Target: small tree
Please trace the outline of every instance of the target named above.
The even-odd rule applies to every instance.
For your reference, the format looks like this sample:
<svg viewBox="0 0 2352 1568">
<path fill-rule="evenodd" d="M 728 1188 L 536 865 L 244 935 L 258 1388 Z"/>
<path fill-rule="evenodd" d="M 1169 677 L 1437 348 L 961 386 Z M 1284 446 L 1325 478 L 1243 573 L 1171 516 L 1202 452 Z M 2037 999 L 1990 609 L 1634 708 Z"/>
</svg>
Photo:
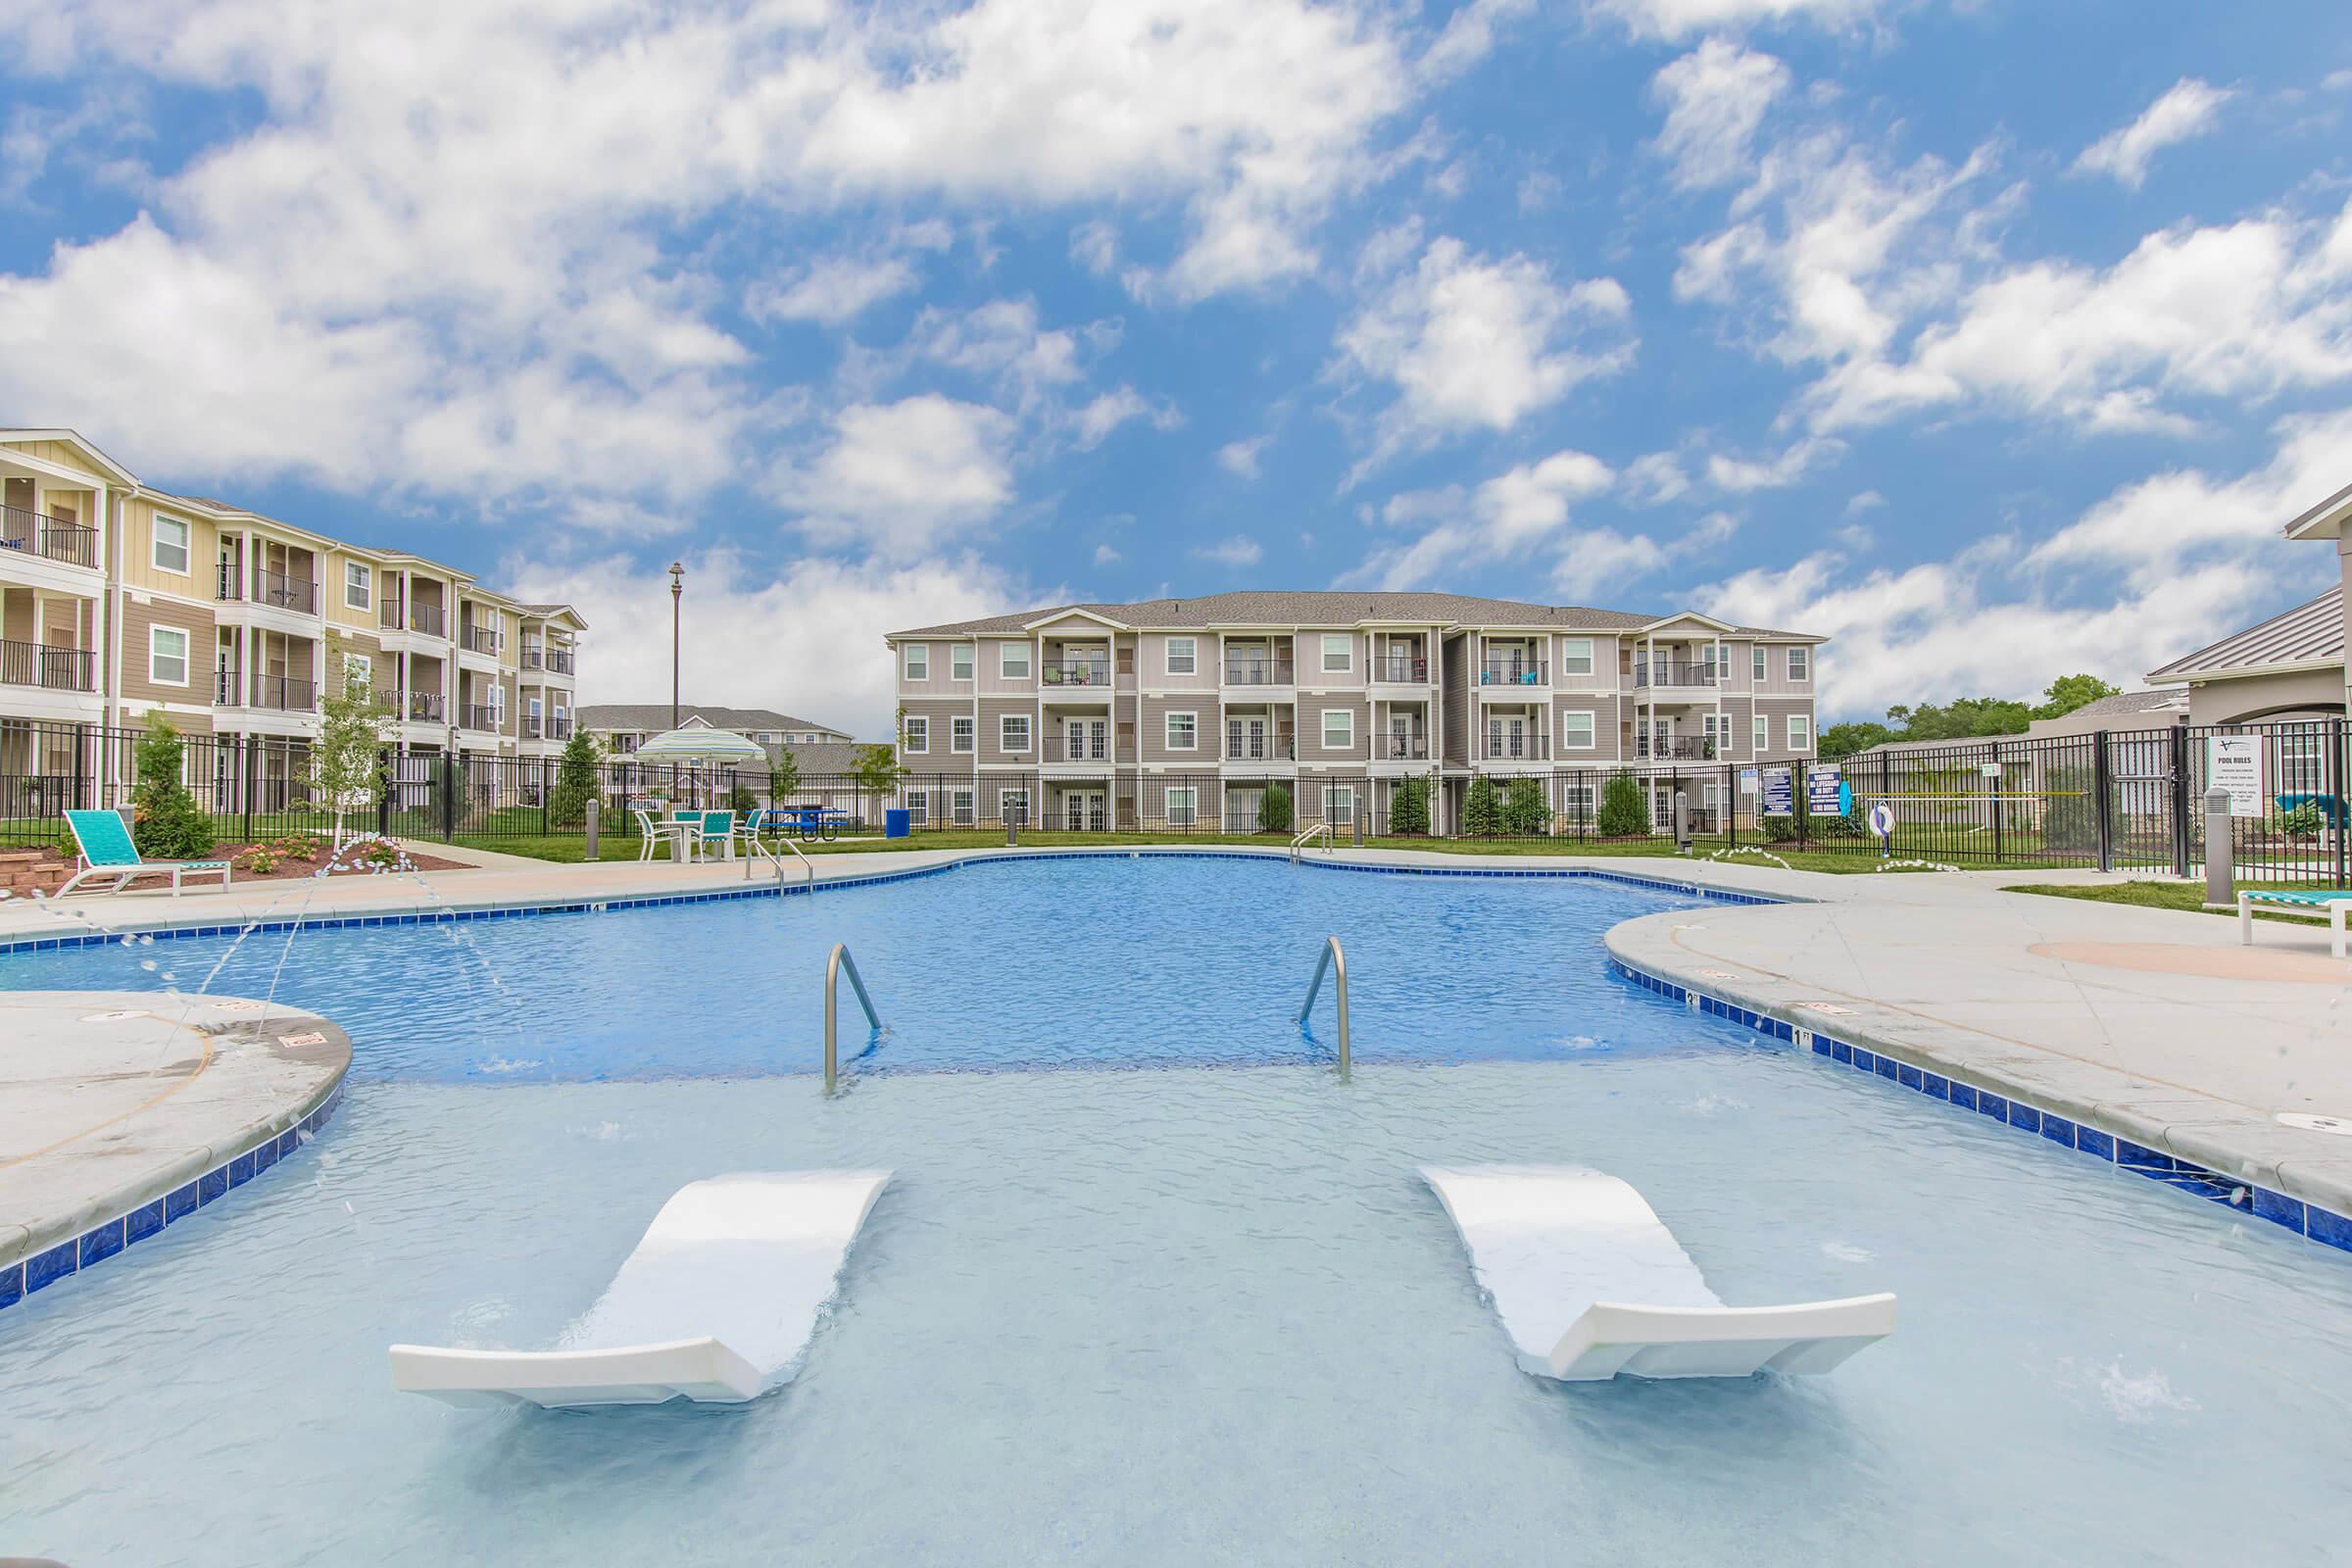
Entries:
<svg viewBox="0 0 2352 1568">
<path fill-rule="evenodd" d="M 321 732 L 312 757 L 318 787 L 325 794 L 333 811 L 333 847 L 338 853 L 345 842 L 344 822 L 348 812 L 371 806 L 388 782 L 384 752 L 392 731 L 393 711 L 380 701 L 366 670 L 340 648 L 332 654 L 339 674 L 321 703 Z"/>
<path fill-rule="evenodd" d="M 1285 833 L 1292 829 L 1294 817 L 1292 797 L 1282 785 L 1268 785 L 1261 797 L 1257 818 L 1257 831 L 1268 833 Z"/>
<path fill-rule="evenodd" d="M 595 735 L 579 727 L 567 742 L 558 760 L 556 778 L 550 793 L 548 809 L 552 822 L 566 825 L 585 823 L 587 803 L 600 795 L 601 749 Z"/>
<path fill-rule="evenodd" d="M 1397 781 L 1391 800 L 1389 827 L 1393 834 L 1408 836 L 1427 835 L 1430 830 L 1430 781 L 1422 776 L 1408 776 Z"/>
<path fill-rule="evenodd" d="M 852 771 L 855 781 L 861 790 L 886 802 L 895 796 L 910 770 L 900 761 L 893 746 L 885 743 L 860 747 L 856 754 Z"/>
<path fill-rule="evenodd" d="M 797 757 L 789 751 L 780 751 L 771 760 L 768 777 L 769 797 L 771 804 L 782 804 L 786 798 L 798 792 L 801 786 L 801 775 Z"/>
<path fill-rule="evenodd" d="M 1501 808 L 1503 830 L 1510 835 L 1524 837 L 1548 835 L 1549 812 L 1542 781 L 1531 777 L 1519 777 L 1510 780 Z"/>
<path fill-rule="evenodd" d="M 1604 838 L 1642 836 L 1650 831 L 1649 815 L 1640 786 L 1629 773 L 1620 772 L 1611 776 L 1604 787 L 1596 820 L 1597 833 Z"/>
<path fill-rule="evenodd" d="M 1491 778 L 1481 776 L 1472 782 L 1466 795 L 1463 811 L 1463 829 L 1466 835 L 1476 837 L 1491 837 L 1501 833 L 1503 825 L 1500 794 Z"/>
<path fill-rule="evenodd" d="M 162 713 L 150 711 L 135 753 L 136 781 L 131 795 L 134 811 L 133 841 L 142 856 L 172 859 L 195 858 L 211 854 L 217 843 L 217 832 L 211 816 L 203 810 L 181 779 L 183 748 L 178 732 Z"/>
</svg>

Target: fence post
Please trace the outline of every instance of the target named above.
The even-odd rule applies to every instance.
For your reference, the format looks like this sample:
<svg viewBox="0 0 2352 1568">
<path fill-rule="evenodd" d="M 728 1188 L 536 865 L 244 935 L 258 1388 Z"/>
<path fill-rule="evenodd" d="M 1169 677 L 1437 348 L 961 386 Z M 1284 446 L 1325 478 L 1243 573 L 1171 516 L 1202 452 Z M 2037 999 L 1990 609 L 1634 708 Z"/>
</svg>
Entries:
<svg viewBox="0 0 2352 1568">
<path fill-rule="evenodd" d="M 249 732 L 242 738 L 241 755 L 241 768 L 243 776 L 243 840 L 248 843 L 254 842 L 253 821 L 256 786 L 255 750 L 257 737 Z"/>
<path fill-rule="evenodd" d="M 459 760 L 455 754 L 445 750 L 442 754 L 442 766 L 440 772 L 443 841 L 448 844 L 454 842 L 459 787 Z"/>
<path fill-rule="evenodd" d="M 75 724 L 74 762 L 75 773 L 74 797 L 76 808 L 86 808 L 94 804 L 88 796 L 87 754 L 89 736 L 87 724 Z"/>
<path fill-rule="evenodd" d="M 2190 786 L 2187 739 L 2183 726 L 2175 723 L 2170 729 L 2171 810 L 2174 847 L 2174 876 L 2185 879 L 2189 874 Z"/>
<path fill-rule="evenodd" d="M 390 748 L 379 751 L 379 763 L 376 836 L 380 839 L 390 837 L 390 817 L 393 792 L 398 788 L 399 759 Z"/>
<path fill-rule="evenodd" d="M 2113 870 L 2111 805 L 2111 781 L 2110 731 L 2102 729 L 2094 733 L 2093 790 L 2096 801 L 2095 817 L 2097 868 L 2104 872 Z"/>
<path fill-rule="evenodd" d="M 2347 768 L 2352 766 L 2352 753 L 2347 750 L 2348 733 L 2346 720 L 2329 720 L 2330 734 L 2327 766 L 2331 775 L 2326 783 L 2326 795 L 2333 801 L 2335 813 L 2333 887 L 2342 888 L 2347 885 L 2347 840 L 2352 838 L 2352 819 L 2348 819 L 2347 808 L 2352 806 L 2352 791 L 2347 791 Z M 2323 806 L 2323 823 L 2328 808 Z"/>
</svg>

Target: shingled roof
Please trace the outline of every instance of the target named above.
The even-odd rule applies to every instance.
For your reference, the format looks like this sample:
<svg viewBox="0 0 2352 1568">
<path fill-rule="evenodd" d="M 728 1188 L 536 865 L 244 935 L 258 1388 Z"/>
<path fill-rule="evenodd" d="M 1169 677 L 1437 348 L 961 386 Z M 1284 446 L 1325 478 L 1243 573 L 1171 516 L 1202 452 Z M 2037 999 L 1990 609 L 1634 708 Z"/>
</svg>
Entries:
<svg viewBox="0 0 2352 1568">
<path fill-rule="evenodd" d="M 766 710 L 728 708 L 687 704 L 678 707 L 681 721 L 697 717 L 713 728 L 740 732 L 749 731 L 804 730 L 842 734 L 837 727 Z M 585 705 L 572 710 L 578 727 L 595 731 L 655 732 L 669 730 L 672 710 L 670 704 Z"/>
<path fill-rule="evenodd" d="M 1551 606 L 1431 592 L 1382 592 L 1277 590 L 1229 592 L 1187 599 L 1163 599 L 1128 604 L 1088 603 L 1052 607 L 895 632 L 892 637 L 927 637 L 1017 632 L 1040 619 L 1070 613 L 1092 614 L 1124 627 L 1158 630 L 1220 626 L 1351 626 L 1365 622 L 1525 627 L 1551 630 L 1613 632 L 1638 630 L 1675 616 L 1568 606 Z M 1799 641 L 1827 640 L 1813 634 L 1742 626 L 1734 628 L 1735 634 Z"/>
</svg>

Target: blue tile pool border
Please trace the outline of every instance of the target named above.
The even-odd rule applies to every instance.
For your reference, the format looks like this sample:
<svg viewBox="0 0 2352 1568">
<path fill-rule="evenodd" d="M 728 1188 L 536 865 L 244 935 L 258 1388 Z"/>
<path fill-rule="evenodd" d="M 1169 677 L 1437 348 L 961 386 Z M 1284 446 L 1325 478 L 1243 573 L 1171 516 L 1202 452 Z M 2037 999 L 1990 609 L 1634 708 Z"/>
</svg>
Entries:
<svg viewBox="0 0 2352 1568">
<path fill-rule="evenodd" d="M 1846 1069 L 1991 1120 L 2025 1137 L 2050 1143 L 2281 1228 L 2316 1244 L 2352 1252 L 2352 1219 L 2309 1202 L 2144 1146 L 2024 1101 L 2005 1091 L 1985 1089 L 1803 1025 L 1796 1025 L 1646 971 L 1611 954 L 1607 961 L 1610 973 L 1664 999 L 1727 1020 L 1780 1042 L 1802 1047 L 1826 1065 Z"/>
<path fill-rule="evenodd" d="M 210 1206 L 282 1161 L 322 1129 L 342 1103 L 346 1083 L 339 1078 L 315 1103 L 283 1127 L 268 1131 L 224 1160 L 164 1194 L 150 1197 L 105 1222 L 0 1268 L 0 1309 L 119 1254 Z"/>
</svg>

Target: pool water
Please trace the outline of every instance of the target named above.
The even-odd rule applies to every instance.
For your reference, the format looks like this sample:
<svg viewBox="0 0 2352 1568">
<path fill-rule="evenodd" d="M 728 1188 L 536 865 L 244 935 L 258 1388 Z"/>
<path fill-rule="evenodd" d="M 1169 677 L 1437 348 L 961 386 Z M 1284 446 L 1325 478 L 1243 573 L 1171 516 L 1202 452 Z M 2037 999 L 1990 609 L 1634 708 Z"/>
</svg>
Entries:
<svg viewBox="0 0 2352 1568">
<path fill-rule="evenodd" d="M 1322 875 L 1200 861 L 1162 885 L 1220 945 L 1245 911 L 1309 899 L 1251 941 L 1307 961 L 1333 887 L 1375 951 L 1387 920 L 1422 931 L 1432 969 L 1494 971 L 1445 1030 L 1497 1059 L 1462 1060 L 1398 1028 L 1352 944 L 1358 1039 L 1427 1060 L 1362 1060 L 1351 1083 L 1295 1059 L 1130 1071 L 881 1073 L 828 1102 L 805 1075 L 656 1077 L 654 1047 L 629 1057 L 630 1082 L 470 1075 L 440 998 L 320 1138 L 226 1201 L 0 1315 L 0 1547 L 77 1563 L 2337 1563 L 2350 1531 L 2352 1267 L 2279 1231 L 1600 979 L 1599 929 L 1648 897 L 1575 885 Z M 389 1392 L 386 1344 L 543 1345 L 593 1297 L 671 1190 L 720 1170 L 871 1164 L 895 1168 L 797 1383 L 751 1405 L 556 1413 L 460 1412 Z M 1522 1375 L 1416 1162 L 1580 1161 L 1631 1180 L 1735 1304 L 1896 1290 L 1899 1331 L 1827 1378 L 1560 1387 Z M 706 909 L 480 927 L 501 969 L 543 930 L 601 944 L 609 921 L 656 955 L 699 948 Z M 1191 1054 L 1134 1000 L 1152 959 L 1111 928 L 1081 1004 L 1133 1029 L 1138 1055 Z M 992 873 L 996 929 L 1054 918 L 1098 872 L 1042 865 Z M 1042 1004 L 1019 1015 L 1023 1060 L 1104 1060 Z M 773 920 L 941 887 L 954 878 L 748 907 Z M 1170 998 L 1169 1016 L 1249 1024 L 1240 990 Z M 906 989 L 902 1041 L 947 1040 L 952 1010 Z M 1595 1042 L 1547 1060 L 1502 1049 L 1527 1023 Z M 1493 939 L 1482 896 L 1522 924 L 1500 966 L 1449 942 Z M 760 966 L 722 956 L 719 973 L 750 987 Z M 942 991 L 969 977 L 921 966 Z"/>
</svg>

